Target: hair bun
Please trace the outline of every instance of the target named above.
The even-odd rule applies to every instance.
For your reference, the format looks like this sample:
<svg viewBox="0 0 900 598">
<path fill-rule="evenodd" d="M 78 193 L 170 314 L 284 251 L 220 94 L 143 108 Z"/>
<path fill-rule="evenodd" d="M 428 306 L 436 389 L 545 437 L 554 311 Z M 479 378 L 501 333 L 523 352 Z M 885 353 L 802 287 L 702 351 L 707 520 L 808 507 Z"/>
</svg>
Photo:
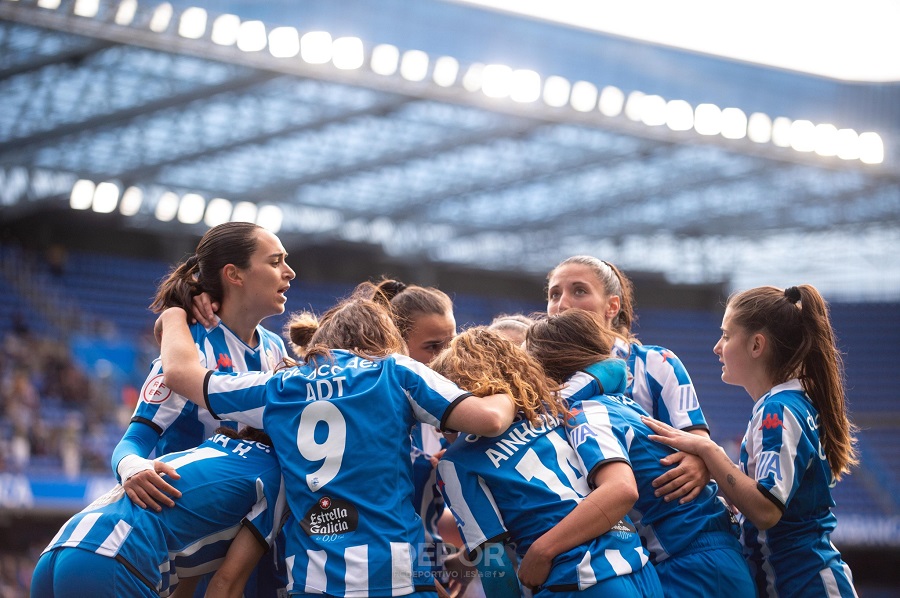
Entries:
<svg viewBox="0 0 900 598">
<path fill-rule="evenodd" d="M 784 292 L 784 296 L 793 304 L 798 303 L 801 299 L 801 293 L 798 287 L 792 286 L 793 287 L 786 288 Z"/>
<path fill-rule="evenodd" d="M 389 279 L 384 279 L 377 286 L 378 291 L 385 296 L 389 302 L 396 296 L 403 292 L 407 288 L 406 284 L 400 281 Z"/>
</svg>

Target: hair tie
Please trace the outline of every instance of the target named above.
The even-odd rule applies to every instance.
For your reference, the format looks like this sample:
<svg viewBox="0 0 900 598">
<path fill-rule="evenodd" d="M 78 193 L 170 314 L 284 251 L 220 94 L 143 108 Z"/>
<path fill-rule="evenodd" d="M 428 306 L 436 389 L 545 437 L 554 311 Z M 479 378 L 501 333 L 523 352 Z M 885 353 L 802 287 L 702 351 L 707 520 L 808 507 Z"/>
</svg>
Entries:
<svg viewBox="0 0 900 598">
<path fill-rule="evenodd" d="M 801 293 L 798 287 L 792 286 L 793 287 L 786 288 L 784 292 L 784 296 L 793 304 L 798 303 L 801 299 Z"/>
</svg>

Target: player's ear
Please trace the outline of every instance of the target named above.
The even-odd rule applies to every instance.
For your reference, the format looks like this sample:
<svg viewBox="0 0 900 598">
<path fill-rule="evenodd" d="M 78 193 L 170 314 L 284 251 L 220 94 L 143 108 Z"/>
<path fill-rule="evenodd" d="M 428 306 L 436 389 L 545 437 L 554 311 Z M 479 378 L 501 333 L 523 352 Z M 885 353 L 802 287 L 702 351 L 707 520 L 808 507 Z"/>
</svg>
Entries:
<svg viewBox="0 0 900 598">
<path fill-rule="evenodd" d="M 243 281 L 241 272 L 239 268 L 232 264 L 228 264 L 223 267 L 222 272 L 224 282 L 236 285 L 241 286 Z"/>
</svg>

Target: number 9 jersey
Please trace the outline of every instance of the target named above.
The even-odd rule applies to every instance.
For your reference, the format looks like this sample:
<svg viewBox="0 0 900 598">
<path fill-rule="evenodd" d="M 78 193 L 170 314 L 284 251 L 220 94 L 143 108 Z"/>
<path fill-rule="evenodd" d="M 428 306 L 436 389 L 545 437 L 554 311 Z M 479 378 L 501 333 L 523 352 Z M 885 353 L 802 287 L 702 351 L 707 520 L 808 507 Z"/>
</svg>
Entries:
<svg viewBox="0 0 900 598">
<path fill-rule="evenodd" d="M 471 394 L 408 356 L 394 355 L 379 359 L 365 359 L 347 351 L 333 350 L 330 359 L 322 359 L 273 373 L 233 374 L 210 372 L 206 384 L 207 407 L 217 418 L 230 419 L 264 429 L 272 438 L 285 480 L 288 503 L 293 515 L 285 525 L 289 592 L 324 593 L 333 596 L 389 596 L 434 589 L 431 571 L 433 553 L 424 550 L 424 528 L 413 504 L 413 491 L 410 432 L 417 420 L 440 428 L 454 404 Z"/>
</svg>

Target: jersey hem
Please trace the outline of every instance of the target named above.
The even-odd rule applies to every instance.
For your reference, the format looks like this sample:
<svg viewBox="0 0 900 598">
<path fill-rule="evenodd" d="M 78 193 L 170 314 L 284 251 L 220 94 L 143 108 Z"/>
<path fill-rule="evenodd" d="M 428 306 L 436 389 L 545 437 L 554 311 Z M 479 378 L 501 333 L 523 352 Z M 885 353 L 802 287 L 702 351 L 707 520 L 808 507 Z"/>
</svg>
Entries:
<svg viewBox="0 0 900 598">
<path fill-rule="evenodd" d="M 786 506 L 773 494 L 765 487 L 761 484 L 757 482 L 757 489 L 777 507 L 782 514 L 785 512 Z"/>
</svg>

